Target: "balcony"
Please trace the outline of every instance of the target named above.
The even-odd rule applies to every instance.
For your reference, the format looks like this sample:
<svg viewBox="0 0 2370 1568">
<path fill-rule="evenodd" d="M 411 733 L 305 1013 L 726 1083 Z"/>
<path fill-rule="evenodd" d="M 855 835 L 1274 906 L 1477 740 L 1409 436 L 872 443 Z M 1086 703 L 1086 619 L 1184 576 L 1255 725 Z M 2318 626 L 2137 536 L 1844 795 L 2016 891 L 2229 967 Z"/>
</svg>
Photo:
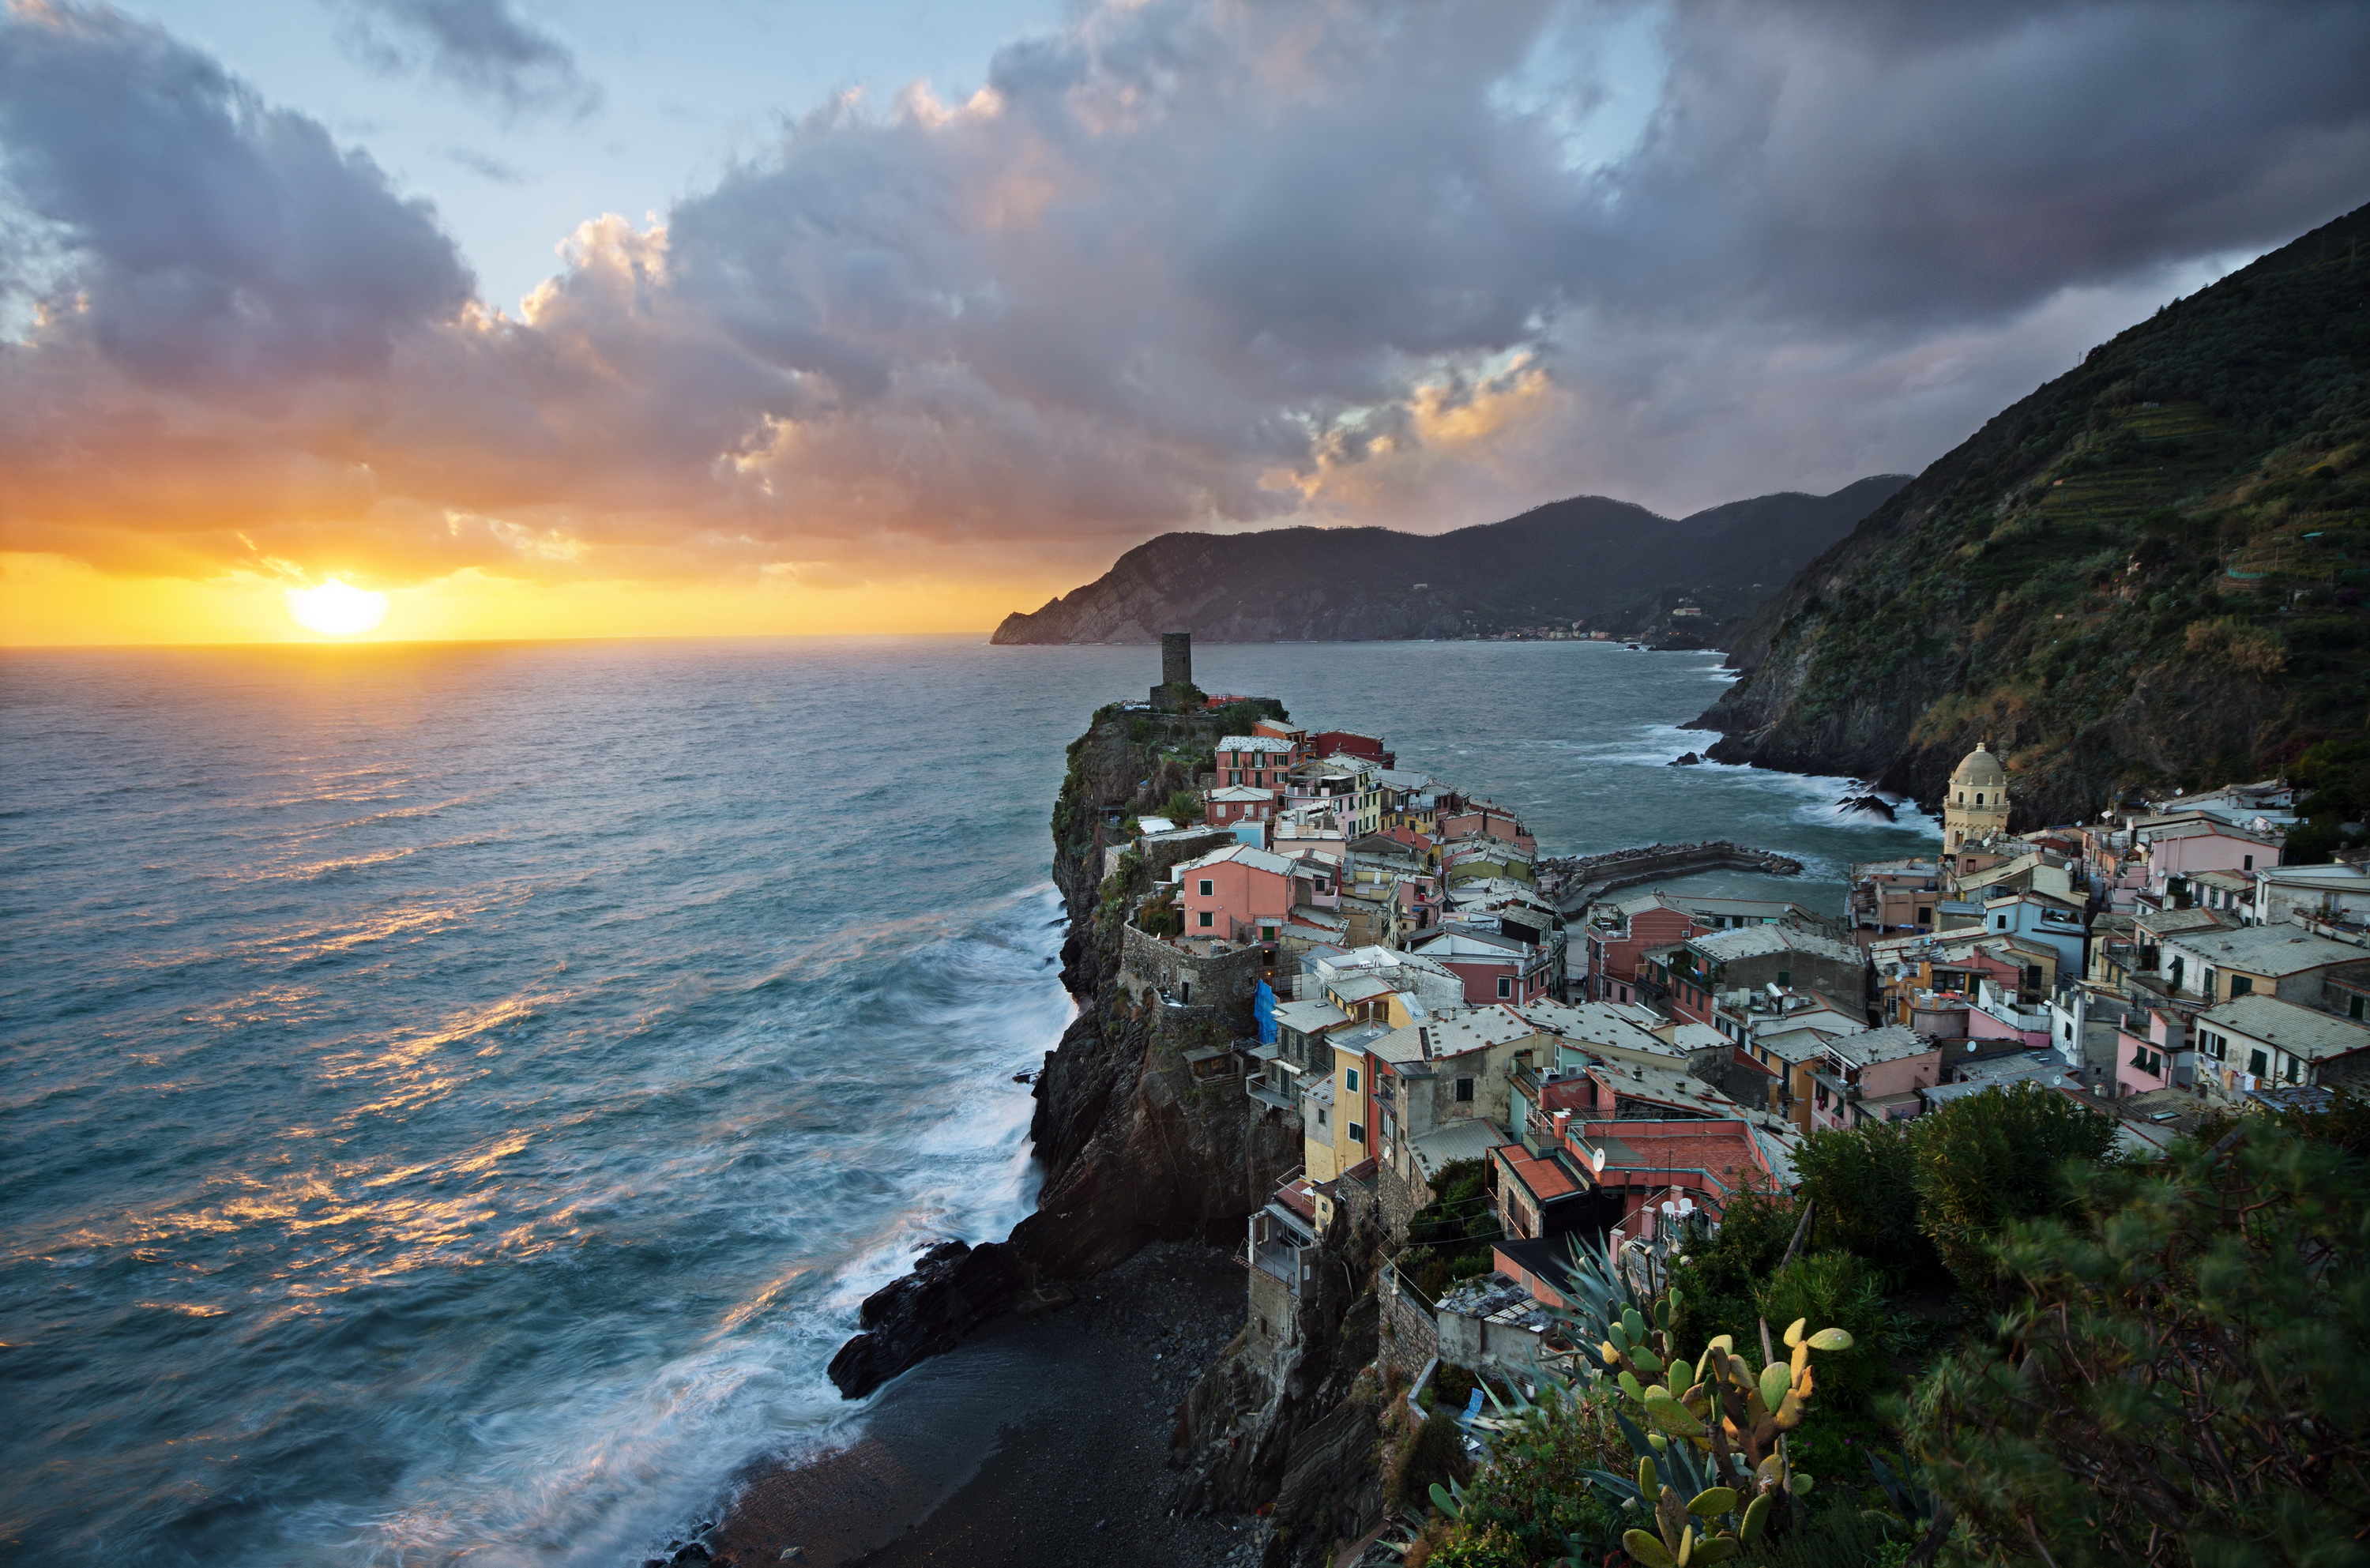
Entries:
<svg viewBox="0 0 2370 1568">
<path fill-rule="evenodd" d="M 1275 1088 L 1262 1077 L 1252 1077 L 1246 1079 L 1246 1092 L 1248 1097 L 1266 1107 L 1295 1115 L 1298 1110 L 1297 1102 L 1288 1094 Z"/>
<path fill-rule="evenodd" d="M 1302 1249 L 1270 1240 L 1258 1243 L 1251 1250 L 1251 1265 L 1278 1280 L 1296 1294 L 1300 1281 L 1300 1255 Z"/>
</svg>

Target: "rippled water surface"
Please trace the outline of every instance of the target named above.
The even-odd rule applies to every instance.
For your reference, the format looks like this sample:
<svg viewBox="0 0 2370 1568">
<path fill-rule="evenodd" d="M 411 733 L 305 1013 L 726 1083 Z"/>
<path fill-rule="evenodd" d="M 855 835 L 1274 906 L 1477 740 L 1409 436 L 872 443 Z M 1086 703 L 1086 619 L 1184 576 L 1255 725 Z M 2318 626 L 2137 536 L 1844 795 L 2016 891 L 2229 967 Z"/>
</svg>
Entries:
<svg viewBox="0 0 2370 1568">
<path fill-rule="evenodd" d="M 830 1443 L 860 1417 L 821 1376 L 861 1298 L 931 1237 L 1001 1235 L 1031 1200 L 1024 1070 L 1067 1023 L 1045 824 L 1066 744 L 1096 705 L 1150 683 L 1152 649 L 991 649 L 971 639 L 17 654 L 0 663 L 8 791 L 0 803 L 0 1553 L 93 1549 L 121 1563 L 606 1563 L 630 1559 L 707 1506 L 745 1459 Z M 1662 764 L 1706 737 L 1673 729 L 1718 693 L 1713 659 L 1570 644 L 1205 647 L 1196 656 L 1203 686 L 1279 694 L 1300 720 L 1386 731 L 1407 766 L 1436 770 L 1523 809 L 1551 852 L 1722 834 L 1802 855 L 1828 901 L 1844 863 L 1931 843 L 1927 830 L 1836 817 L 1837 782 Z"/>
</svg>

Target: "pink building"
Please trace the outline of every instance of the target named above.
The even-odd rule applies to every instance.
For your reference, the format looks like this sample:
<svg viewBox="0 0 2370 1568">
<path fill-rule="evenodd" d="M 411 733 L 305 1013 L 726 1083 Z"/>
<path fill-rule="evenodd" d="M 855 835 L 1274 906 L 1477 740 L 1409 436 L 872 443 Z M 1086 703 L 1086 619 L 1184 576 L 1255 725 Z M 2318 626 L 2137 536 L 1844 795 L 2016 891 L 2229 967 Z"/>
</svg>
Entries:
<svg viewBox="0 0 2370 1568">
<path fill-rule="evenodd" d="M 2149 1009 L 2145 1019 L 2128 1018 L 2118 1025 L 2114 1095 L 2119 1098 L 2174 1086 L 2174 1060 L 2187 1045 L 2185 1023 L 2180 1017 L 2163 1009 Z"/>
<path fill-rule="evenodd" d="M 1524 1002 L 1548 997 L 1553 992 L 1556 977 L 1556 951 L 1551 943 L 1528 944 L 1513 938 L 1458 928 L 1438 928 L 1409 939 L 1409 949 L 1443 964 L 1464 983 L 1467 1001 L 1477 1006 L 1502 1001 Z"/>
<path fill-rule="evenodd" d="M 1222 736 L 1215 748 L 1214 788 L 1245 787 L 1279 790 L 1284 787 L 1284 776 L 1295 760 L 1295 743 L 1287 738 L 1255 734 Z"/>
<path fill-rule="evenodd" d="M 1187 940 L 1212 939 L 1244 941 L 1271 940 L 1289 916 L 1294 903 L 1294 860 L 1257 847 L 1234 844 L 1176 868 L 1184 918 L 1183 935 Z"/>
<path fill-rule="evenodd" d="M 1434 824 L 1435 836 L 1443 842 L 1472 836 L 1489 837 L 1513 843 L 1527 853 L 1536 853 L 1536 840 L 1513 813 L 1482 802 L 1460 813 L 1442 816 Z"/>
<path fill-rule="evenodd" d="M 1656 898 L 1616 906 L 1618 923 L 1592 923 L 1585 931 L 1587 971 L 1582 993 L 1587 998 L 1631 1004 L 1639 1000 L 1639 965 L 1641 955 L 1650 949 L 1673 946 L 1709 930 L 1687 911 Z"/>
<path fill-rule="evenodd" d="M 1939 1043 L 1897 1024 L 1829 1041 L 1826 1064 L 1811 1071 L 1813 1087 L 1810 1121 L 1812 1130 L 1848 1127 L 1866 1121 L 1904 1119 L 1918 1114 L 1924 1103 L 1917 1091 L 1941 1083 L 1943 1053 Z"/>
<path fill-rule="evenodd" d="M 1243 821 L 1268 821 L 1273 817 L 1277 797 L 1271 790 L 1247 786 L 1227 786 L 1206 791 L 1203 796 L 1204 821 L 1214 826 L 1229 826 Z"/>
<path fill-rule="evenodd" d="M 2281 847 L 2272 838 L 2208 819 L 2194 819 L 2136 828 L 2137 846 L 2146 854 L 2147 887 L 2160 897 L 2176 891 L 2172 883 L 2205 871 L 2231 871 L 2245 874 L 2281 864 Z"/>
</svg>

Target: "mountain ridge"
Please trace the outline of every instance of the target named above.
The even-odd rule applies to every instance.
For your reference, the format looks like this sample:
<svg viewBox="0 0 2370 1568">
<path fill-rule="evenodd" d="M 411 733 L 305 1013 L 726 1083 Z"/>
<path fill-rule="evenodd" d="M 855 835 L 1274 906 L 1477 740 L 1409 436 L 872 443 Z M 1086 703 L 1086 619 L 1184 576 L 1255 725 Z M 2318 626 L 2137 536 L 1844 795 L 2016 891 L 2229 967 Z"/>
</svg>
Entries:
<svg viewBox="0 0 2370 1568">
<path fill-rule="evenodd" d="M 1729 663 L 1744 674 L 1693 726 L 1723 732 L 1710 756 L 1789 770 L 1860 776 L 1929 802 L 1939 800 L 1951 766 L 1979 740 L 2006 755 L 2024 822 L 2087 818 L 2132 788 L 2192 787 L 2288 767 L 2313 745 L 2361 734 L 2370 667 L 2370 206 L 2326 224 L 2094 348 L 2078 366 L 2013 404 L 1881 504 L 1734 629 Z"/>
<path fill-rule="evenodd" d="M 1582 496 L 1547 503 L 1509 519 L 1428 536 L 1375 527 L 1277 529 L 1241 535 L 1166 533 L 1126 552 L 1099 578 L 1032 611 L 1008 615 L 990 639 L 993 643 L 1153 642 L 1162 630 L 1188 629 L 1205 641 L 1338 640 L 1482 636 L 1510 629 L 1622 620 L 1604 629 L 1639 630 L 1679 596 L 1695 597 L 1713 623 L 1740 613 L 1908 479 L 1879 474 L 1821 497 L 1790 490 L 1729 502 L 1674 520 L 1610 497 Z"/>
</svg>

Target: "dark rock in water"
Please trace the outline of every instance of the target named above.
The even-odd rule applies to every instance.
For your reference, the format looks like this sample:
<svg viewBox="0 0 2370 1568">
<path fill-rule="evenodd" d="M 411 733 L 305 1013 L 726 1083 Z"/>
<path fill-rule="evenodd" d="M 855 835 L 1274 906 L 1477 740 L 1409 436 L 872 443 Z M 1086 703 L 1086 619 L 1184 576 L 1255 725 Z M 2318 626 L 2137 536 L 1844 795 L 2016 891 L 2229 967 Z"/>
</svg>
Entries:
<svg viewBox="0 0 2370 1568">
<path fill-rule="evenodd" d="M 1697 753 L 1690 751 L 1672 760 L 1669 766 L 1678 767 L 1701 765 L 1702 759 Z"/>
<path fill-rule="evenodd" d="M 1019 1072 L 1012 1075 L 1012 1081 L 1022 1084 L 1032 1084 L 1036 1081 L 1037 1074 L 1034 1070 Z"/>
<path fill-rule="evenodd" d="M 1879 815 L 1888 822 L 1896 820 L 1895 808 L 1878 796 L 1871 793 L 1847 797 L 1837 803 L 1837 812 L 1865 811 Z"/>
<path fill-rule="evenodd" d="M 685 1545 L 674 1553 L 671 1560 L 672 1563 L 678 1565 L 697 1562 L 713 1562 L 712 1552 L 704 1544 L 695 1541 Z"/>
<path fill-rule="evenodd" d="M 919 1361 L 951 1347 L 984 1320 L 1001 1312 L 1024 1282 L 1024 1271 L 1009 1244 L 991 1242 L 973 1248 L 960 1240 L 946 1240 L 928 1248 L 910 1273 L 867 1297 L 859 1311 L 860 1333 L 841 1346 L 826 1371 L 846 1398 L 860 1398 Z"/>
</svg>

